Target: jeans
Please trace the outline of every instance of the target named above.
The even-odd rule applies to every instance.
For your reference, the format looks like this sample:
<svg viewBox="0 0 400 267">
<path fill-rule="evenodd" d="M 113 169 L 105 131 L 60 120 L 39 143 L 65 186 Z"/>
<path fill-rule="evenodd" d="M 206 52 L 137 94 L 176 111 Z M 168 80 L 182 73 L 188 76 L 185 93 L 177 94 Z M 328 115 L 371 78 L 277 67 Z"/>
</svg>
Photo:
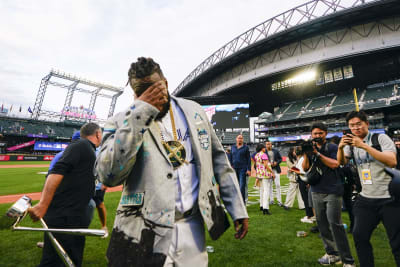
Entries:
<svg viewBox="0 0 400 267">
<path fill-rule="evenodd" d="M 351 254 L 348 239 L 341 219 L 342 197 L 334 194 L 327 194 L 312 192 L 313 206 L 315 210 L 317 222 L 320 232 L 322 241 L 323 241 L 326 253 L 330 255 L 340 255 L 342 262 L 346 264 L 353 264 L 354 260 Z"/>
<path fill-rule="evenodd" d="M 355 220 L 353 234 L 355 244 L 360 264 L 361 267 L 367 267 L 374 266 L 374 262 L 373 249 L 370 242 L 371 235 L 381 220 L 386 230 L 389 241 L 397 266 L 400 266 L 400 203 L 396 202 L 388 203 L 388 199 L 371 199 L 360 196 L 358 196 L 353 208 Z"/>
<path fill-rule="evenodd" d="M 246 187 L 247 181 L 246 176 L 247 168 L 235 168 L 235 170 L 238 180 L 241 193 L 244 204 L 245 203 L 246 197 Z"/>
</svg>

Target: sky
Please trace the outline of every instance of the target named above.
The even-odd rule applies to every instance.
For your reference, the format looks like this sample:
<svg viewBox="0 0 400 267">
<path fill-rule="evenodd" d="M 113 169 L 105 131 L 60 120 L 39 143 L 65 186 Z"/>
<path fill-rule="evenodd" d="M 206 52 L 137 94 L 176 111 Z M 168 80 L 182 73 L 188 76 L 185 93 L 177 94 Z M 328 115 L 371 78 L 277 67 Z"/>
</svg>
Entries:
<svg viewBox="0 0 400 267">
<path fill-rule="evenodd" d="M 33 107 L 41 80 L 52 68 L 94 81 L 125 88 L 123 93 L 118 99 L 115 111 L 122 111 L 134 100 L 131 88 L 125 87 L 129 65 L 141 56 L 151 57 L 160 64 L 169 84 L 169 89 L 171 93 L 197 65 L 225 44 L 249 29 L 270 18 L 306 2 L 302 0 L 206 0 L 199 1 L 187 0 L 72 0 L 68 1 L 64 0 L 1 0 L 0 5 L 0 104 L 7 108 L 13 106 L 13 113 L 18 115 L 18 110 L 21 105 L 24 113 L 29 106 Z M 61 111 L 67 90 L 53 86 L 48 86 L 42 109 L 57 111 Z M 109 99 L 98 99 L 95 110 L 99 117 L 106 117 L 109 106 Z M 72 105 L 89 107 L 90 96 L 75 94 Z"/>
</svg>

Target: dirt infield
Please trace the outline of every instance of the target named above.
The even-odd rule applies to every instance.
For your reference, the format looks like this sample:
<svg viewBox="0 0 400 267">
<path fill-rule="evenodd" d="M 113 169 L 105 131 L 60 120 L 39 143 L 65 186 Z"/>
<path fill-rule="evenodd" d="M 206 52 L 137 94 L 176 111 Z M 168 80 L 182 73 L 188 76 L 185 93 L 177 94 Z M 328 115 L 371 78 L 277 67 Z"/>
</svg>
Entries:
<svg viewBox="0 0 400 267">
<path fill-rule="evenodd" d="M 24 195 L 26 195 L 32 199 L 33 200 L 39 200 L 41 195 L 40 191 L 35 193 L 28 193 L 22 194 L 8 195 L 0 196 L 0 204 L 17 202 L 16 201 Z M 48 167 L 48 165 L 42 165 L 44 164 L 40 165 L 0 165 L 0 168 L 8 168 L 27 167 Z M 116 187 L 108 188 L 107 191 L 108 192 L 122 191 L 122 186 L 118 186 Z M 287 174 L 287 167 L 282 165 L 281 170 L 282 168 L 282 173 L 280 174 Z"/>
<path fill-rule="evenodd" d="M 34 167 L 32 168 L 39 167 L 49 167 L 49 164 L 27 164 L 25 165 L 0 165 L 0 168 L 30 168 Z"/>
<path fill-rule="evenodd" d="M 41 192 L 38 192 L 34 193 L 18 194 L 12 195 L 8 195 L 0 196 L 0 204 L 9 203 L 13 203 L 17 201 L 20 198 L 25 195 L 29 197 L 33 200 L 39 200 L 41 196 Z M 109 188 L 108 187 L 107 192 L 111 192 L 122 191 L 122 185 L 120 186 Z"/>
</svg>

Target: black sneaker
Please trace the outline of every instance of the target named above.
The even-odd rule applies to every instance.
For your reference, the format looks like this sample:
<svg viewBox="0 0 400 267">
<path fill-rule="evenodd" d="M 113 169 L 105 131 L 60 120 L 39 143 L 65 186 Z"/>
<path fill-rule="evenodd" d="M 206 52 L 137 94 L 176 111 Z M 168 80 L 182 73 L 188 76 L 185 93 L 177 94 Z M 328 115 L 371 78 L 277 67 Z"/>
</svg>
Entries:
<svg viewBox="0 0 400 267">
<path fill-rule="evenodd" d="M 286 206 L 283 206 L 283 210 L 284 208 L 287 212 L 288 210 L 289 212 L 290 208 Z"/>
<path fill-rule="evenodd" d="M 270 215 L 271 215 L 271 211 L 270 213 L 269 209 L 264 209 L 263 211 L 263 215 L 267 215 L 265 214 Z"/>
<path fill-rule="evenodd" d="M 317 225 L 314 226 L 310 228 L 310 232 L 314 233 L 318 233 L 319 231 L 319 229 Z"/>
</svg>

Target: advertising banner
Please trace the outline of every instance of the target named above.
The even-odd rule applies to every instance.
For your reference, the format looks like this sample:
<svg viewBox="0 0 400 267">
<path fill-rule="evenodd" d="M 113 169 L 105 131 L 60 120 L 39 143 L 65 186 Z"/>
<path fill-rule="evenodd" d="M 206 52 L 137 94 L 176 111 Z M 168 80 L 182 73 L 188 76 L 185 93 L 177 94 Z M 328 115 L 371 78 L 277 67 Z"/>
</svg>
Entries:
<svg viewBox="0 0 400 267">
<path fill-rule="evenodd" d="M 54 157 L 54 155 L 0 155 L 0 161 L 51 161 Z"/>
<path fill-rule="evenodd" d="M 69 143 L 54 142 L 36 141 L 34 148 L 34 150 L 38 150 L 55 151 L 61 151 L 65 149 L 68 145 Z"/>
<path fill-rule="evenodd" d="M 13 151 L 17 150 L 21 148 L 27 147 L 35 144 L 35 141 L 28 141 L 30 142 L 25 142 L 25 143 L 14 146 L 7 148 L 8 151 Z"/>
<path fill-rule="evenodd" d="M 27 137 L 40 138 L 48 138 L 48 135 L 38 134 L 27 134 Z"/>
<path fill-rule="evenodd" d="M 9 161 L 10 160 L 10 156 L 6 155 L 0 155 L 0 161 Z"/>
<path fill-rule="evenodd" d="M 274 142 L 292 141 L 301 140 L 307 140 L 311 139 L 311 135 L 300 135 L 298 136 L 292 136 L 274 137 L 268 137 L 269 141 Z M 326 137 L 328 139 L 333 137 L 334 136 L 342 137 L 343 133 L 341 132 L 330 132 L 332 133 L 328 133 Z M 373 129 L 369 131 L 373 133 L 385 133 L 385 130 L 383 129 Z"/>
</svg>

